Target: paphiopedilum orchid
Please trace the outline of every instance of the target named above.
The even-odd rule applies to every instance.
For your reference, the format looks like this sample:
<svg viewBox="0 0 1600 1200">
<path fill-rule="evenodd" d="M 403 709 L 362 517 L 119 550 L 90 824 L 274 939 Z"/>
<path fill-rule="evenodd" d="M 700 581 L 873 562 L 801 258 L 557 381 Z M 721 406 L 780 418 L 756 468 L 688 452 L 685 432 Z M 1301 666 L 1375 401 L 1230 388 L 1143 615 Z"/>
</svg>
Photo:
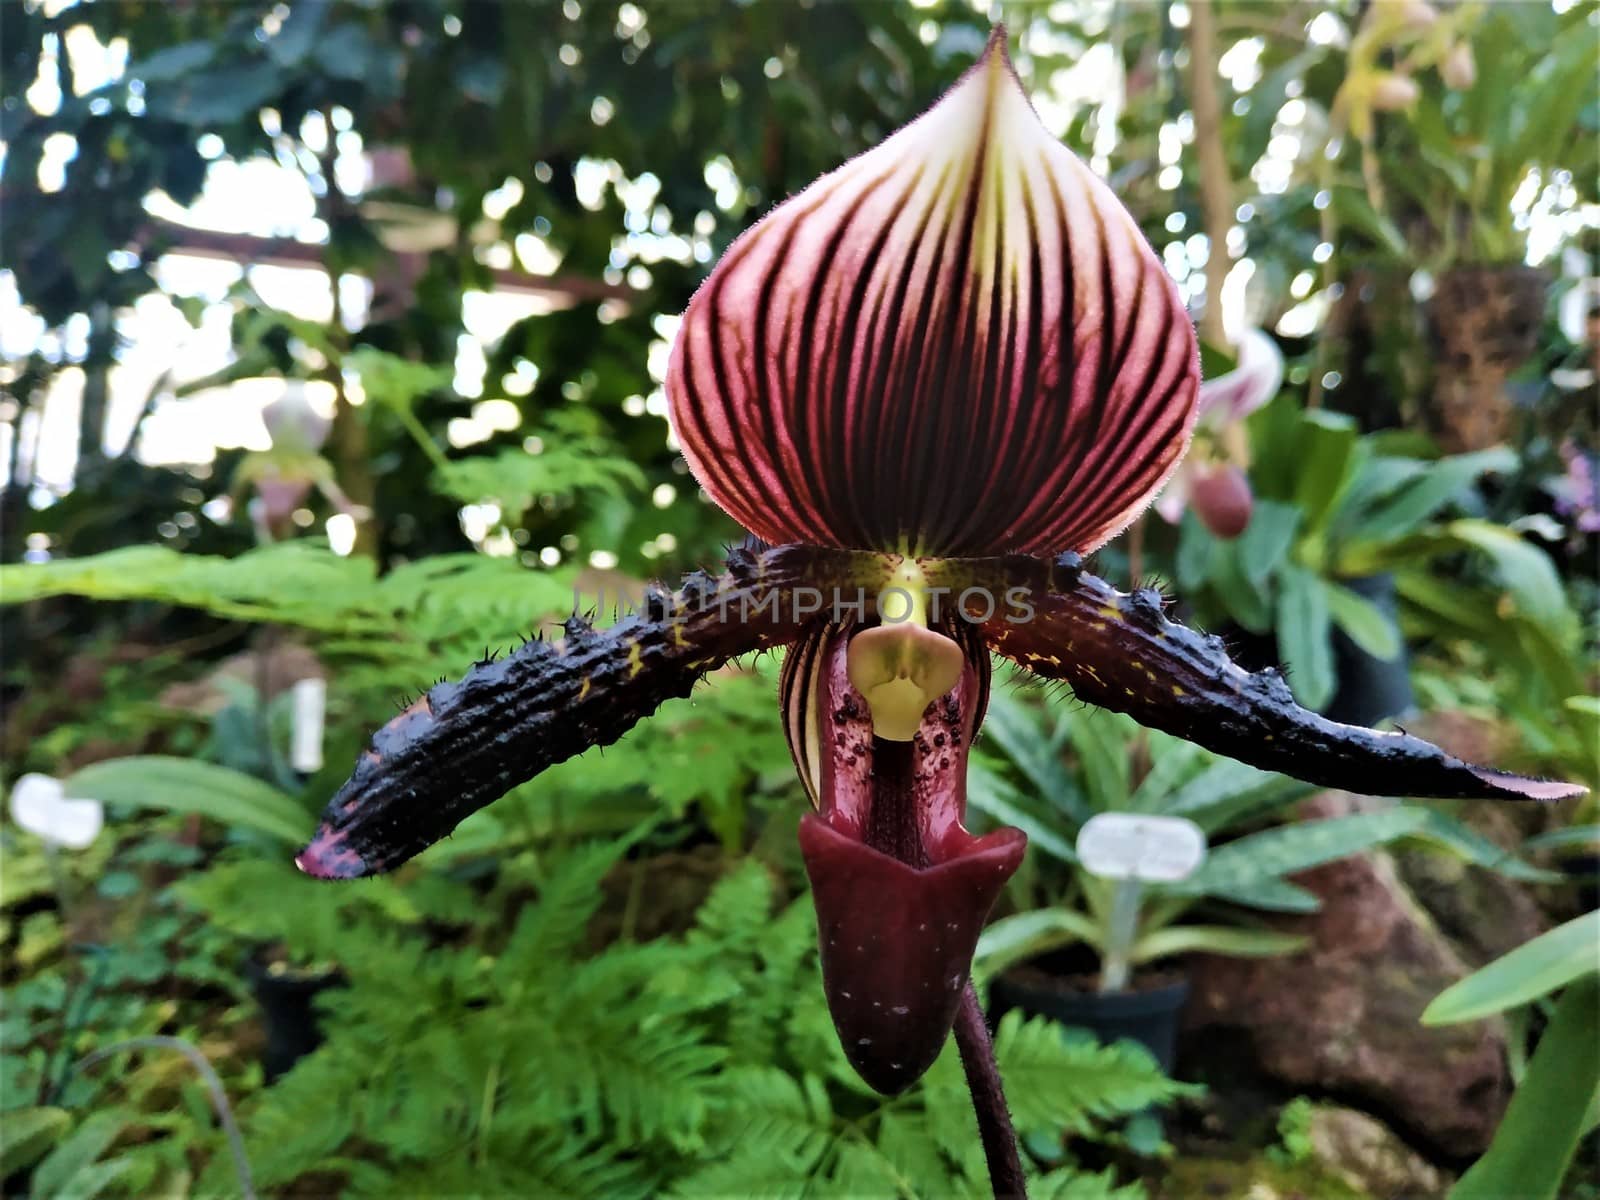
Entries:
<svg viewBox="0 0 1600 1200">
<path fill-rule="evenodd" d="M 390 870 L 448 833 L 466 816 L 552 764 L 618 738 L 639 719 L 736 655 L 786 645 L 780 692 L 789 745 L 814 809 L 800 819 L 800 846 L 814 890 L 826 997 L 848 1058 L 873 1087 L 893 1093 L 911 1084 L 936 1058 L 964 996 L 975 942 L 995 898 L 1024 855 L 1025 836 L 1009 828 L 976 837 L 964 827 L 966 760 L 984 714 L 993 652 L 1096 703 L 1254 764 L 1355 791 L 1462 797 L 1560 797 L 1580 790 L 1469 765 L 1414 737 L 1335 724 L 1297 706 L 1278 672 L 1248 673 L 1231 663 L 1221 643 L 1169 621 L 1156 591 L 1119 592 L 1083 570 L 1082 561 L 1148 506 L 1183 455 L 1195 423 L 1199 380 L 1195 334 L 1171 279 L 1111 190 L 1041 127 L 996 36 L 976 65 L 925 115 L 776 208 L 731 246 L 686 309 L 665 381 L 674 433 L 704 490 L 758 540 L 730 554 L 723 575 L 697 574 L 601 631 L 574 616 L 560 639 L 534 642 L 431 689 L 376 735 L 297 863 L 316 877 L 349 878 Z"/>
<path fill-rule="evenodd" d="M 1276 396 L 1284 376 L 1283 355 L 1268 333 L 1252 328 L 1239 338 L 1235 367 L 1200 384 L 1195 435 L 1188 453 L 1154 503 L 1155 509 L 1164 520 L 1175 524 L 1190 507 L 1211 532 L 1222 538 L 1236 538 L 1248 527 L 1253 509 L 1253 496 L 1245 470 L 1249 463 L 1249 448 L 1243 420 Z"/>
</svg>

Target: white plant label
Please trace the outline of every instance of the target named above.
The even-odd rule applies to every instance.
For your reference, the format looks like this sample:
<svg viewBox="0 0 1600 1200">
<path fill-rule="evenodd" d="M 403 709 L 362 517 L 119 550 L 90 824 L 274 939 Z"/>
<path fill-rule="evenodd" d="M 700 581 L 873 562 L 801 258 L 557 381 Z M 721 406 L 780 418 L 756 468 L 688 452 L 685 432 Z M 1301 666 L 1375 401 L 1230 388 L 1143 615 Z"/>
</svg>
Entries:
<svg viewBox="0 0 1600 1200">
<path fill-rule="evenodd" d="M 1094 875 L 1112 880 L 1134 880 L 1147 883 L 1173 883 L 1191 876 L 1204 861 L 1207 849 L 1206 836 L 1199 826 L 1186 818 L 1122 813 L 1098 813 L 1080 829 L 1075 848 L 1085 868 Z"/>
<path fill-rule="evenodd" d="M 326 696 L 326 681 L 319 678 L 304 678 L 294 683 L 291 694 L 292 718 L 290 765 L 294 770 L 303 774 L 310 774 L 320 770 L 323 764 L 323 738 Z"/>
<path fill-rule="evenodd" d="M 21 776 L 14 786 L 10 799 L 10 815 L 19 826 L 53 845 L 74 849 L 82 849 L 93 843 L 104 825 L 104 808 L 98 800 L 69 798 L 61 781 L 43 774 L 29 773 Z"/>
</svg>

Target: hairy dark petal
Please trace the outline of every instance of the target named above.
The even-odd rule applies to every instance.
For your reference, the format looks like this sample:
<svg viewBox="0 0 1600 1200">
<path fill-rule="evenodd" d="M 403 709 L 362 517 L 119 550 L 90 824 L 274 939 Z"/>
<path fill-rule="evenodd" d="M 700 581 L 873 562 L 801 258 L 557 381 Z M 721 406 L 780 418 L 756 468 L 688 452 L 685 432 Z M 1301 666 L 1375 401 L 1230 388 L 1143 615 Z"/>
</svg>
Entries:
<svg viewBox="0 0 1600 1200">
<path fill-rule="evenodd" d="M 1034 613 L 1031 620 L 1008 620 L 1015 612 L 998 612 L 982 626 L 991 648 L 1043 678 L 1066 682 L 1081 700 L 1131 715 L 1140 722 L 1251 764 L 1325 786 L 1361 793 L 1417 797 L 1556 800 L 1584 793 L 1581 785 L 1536 779 L 1464 762 L 1425 740 L 1400 732 L 1384 732 L 1330 721 L 1297 705 L 1286 682 L 1277 670 L 1246 672 L 1230 660 L 1220 639 L 1201 635 L 1166 618 L 1159 595 L 1150 589 L 1126 595 L 1079 569 L 1074 555 L 1061 564 L 1017 556 L 958 566 L 969 576 L 992 578 L 993 585 L 1026 587 Z"/>
<path fill-rule="evenodd" d="M 805 625 L 810 596 L 861 585 L 876 588 L 882 569 L 879 558 L 790 546 L 730 555 L 728 574 L 715 578 L 696 572 L 672 595 L 656 593 L 641 612 L 626 616 L 608 629 L 596 630 L 574 617 L 559 641 L 533 640 L 502 658 L 481 661 L 456 682 L 438 684 L 375 734 L 349 780 L 329 802 L 316 835 L 296 861 L 306 873 L 323 878 L 350 878 L 389 871 L 450 833 L 462 819 L 543 770 L 594 746 L 608 745 L 669 698 L 687 696 L 699 678 L 739 654 L 792 641 Z"/>
</svg>

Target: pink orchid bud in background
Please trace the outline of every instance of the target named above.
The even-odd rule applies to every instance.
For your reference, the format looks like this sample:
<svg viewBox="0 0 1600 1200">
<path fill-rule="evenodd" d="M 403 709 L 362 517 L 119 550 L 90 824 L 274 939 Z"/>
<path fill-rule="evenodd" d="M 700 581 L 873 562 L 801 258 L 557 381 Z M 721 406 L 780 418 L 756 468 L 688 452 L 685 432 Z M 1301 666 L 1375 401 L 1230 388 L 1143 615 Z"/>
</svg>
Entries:
<svg viewBox="0 0 1600 1200">
<path fill-rule="evenodd" d="M 1234 368 L 1202 383 L 1199 390 L 1199 421 L 1202 426 L 1214 428 L 1242 420 L 1274 398 L 1281 388 L 1284 372 L 1284 358 L 1275 341 L 1261 329 L 1249 329 L 1238 338 L 1236 364 Z"/>
<path fill-rule="evenodd" d="M 1458 41 L 1449 51 L 1439 65 L 1440 76 L 1448 87 L 1457 90 L 1470 89 L 1476 81 L 1476 64 L 1471 45 L 1465 41 Z"/>
<path fill-rule="evenodd" d="M 1395 111 L 1406 109 L 1416 102 L 1420 96 L 1420 89 L 1413 79 L 1397 73 L 1385 72 L 1379 75 L 1371 90 L 1371 105 L 1374 110 Z"/>
<path fill-rule="evenodd" d="M 1232 463 L 1219 463 L 1198 468 L 1190 479 L 1189 505 L 1207 528 L 1218 538 L 1230 540 L 1241 535 L 1249 525 L 1253 509 L 1253 496 L 1249 480 L 1242 469 Z"/>
</svg>

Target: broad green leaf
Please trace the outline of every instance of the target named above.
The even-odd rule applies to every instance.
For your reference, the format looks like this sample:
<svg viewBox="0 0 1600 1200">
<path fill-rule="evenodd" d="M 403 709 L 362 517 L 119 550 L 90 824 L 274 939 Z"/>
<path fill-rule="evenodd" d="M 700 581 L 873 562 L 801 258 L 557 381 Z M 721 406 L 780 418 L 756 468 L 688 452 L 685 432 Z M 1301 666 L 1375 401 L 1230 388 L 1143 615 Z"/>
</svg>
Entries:
<svg viewBox="0 0 1600 1200">
<path fill-rule="evenodd" d="M 1060 947 L 1081 941 L 1097 948 L 1101 945 L 1101 931 L 1085 914 L 1065 908 L 1055 907 L 1005 917 L 990 924 L 980 936 L 974 959 L 986 973 L 993 974 L 1032 957 Z"/>
<path fill-rule="evenodd" d="M 129 1123 L 123 1113 L 112 1110 L 93 1113 L 75 1130 L 57 1145 L 32 1173 L 30 1194 L 40 1197 L 54 1197 L 68 1192 L 77 1193 L 74 1183 L 76 1177 L 92 1168 L 96 1161 L 116 1140 Z"/>
<path fill-rule="evenodd" d="M 1451 852 L 1473 864 L 1499 873 L 1509 878 L 1538 883 L 1559 883 L 1565 878 L 1561 873 L 1534 867 L 1446 812 L 1431 806 L 1417 806 L 1411 810 L 1423 815 L 1415 836 Z"/>
<path fill-rule="evenodd" d="M 1318 790 L 1312 785 L 1283 775 L 1268 775 L 1253 787 L 1226 795 L 1207 807 L 1190 814 L 1190 818 L 1211 836 L 1256 823 L 1288 808 Z"/>
<path fill-rule="evenodd" d="M 1458 519 L 1445 527 L 1451 537 L 1488 555 L 1493 562 L 1501 582 L 1511 594 L 1521 614 L 1534 621 L 1547 623 L 1554 629 L 1576 633 L 1577 623 L 1567 602 L 1559 574 L 1546 553 L 1506 527 L 1479 519 Z"/>
<path fill-rule="evenodd" d="M 1177 894 L 1208 894 L 1231 900 L 1235 891 L 1265 880 L 1273 880 L 1352 855 L 1418 831 L 1427 825 L 1428 814 L 1422 809 L 1399 807 L 1381 811 L 1281 826 L 1245 836 L 1213 850 L 1204 865 L 1191 878 L 1169 886 Z"/>
<path fill-rule="evenodd" d="M 1563 829 L 1555 830 L 1529 838 L 1523 844 L 1523 850 L 1528 851 L 1600 846 L 1600 825 L 1591 824 L 1571 826 Z"/>
<path fill-rule="evenodd" d="M 1270 930 L 1228 926 L 1181 925 L 1158 930 L 1138 939 L 1132 948 L 1131 961 L 1136 964 L 1191 952 L 1250 957 L 1268 957 L 1296 952 L 1308 944 L 1307 937 Z"/>
<path fill-rule="evenodd" d="M 1319 711 L 1333 696 L 1336 680 L 1331 641 L 1331 619 L 1325 587 L 1320 579 L 1305 568 L 1291 565 L 1281 574 L 1277 611 L 1277 639 L 1280 656 L 1288 670 L 1288 680 L 1297 699 L 1308 708 Z"/>
<path fill-rule="evenodd" d="M 1370 600 L 1347 587 L 1330 581 L 1322 581 L 1326 605 L 1333 621 L 1360 649 L 1383 661 L 1393 661 L 1400 653 L 1403 643 L 1394 620 Z"/>
<path fill-rule="evenodd" d="M 303 843 L 313 831 L 314 821 L 290 796 L 251 776 L 203 761 L 164 756 L 140 756 L 102 761 L 84 768 L 64 780 L 68 796 L 172 812 L 198 813 L 226 825 L 259 832 L 291 844 Z"/>
<path fill-rule="evenodd" d="M 1066 721 L 1067 734 L 1076 752 L 1083 781 L 1091 806 L 1097 811 L 1111 811 L 1125 807 L 1130 794 L 1129 762 L 1126 748 L 1128 739 L 1136 727 L 1128 717 L 1104 709 L 1092 708 L 1073 713 Z"/>
<path fill-rule="evenodd" d="M 1163 813 L 1176 792 L 1206 770 L 1211 760 L 1209 755 L 1191 743 L 1167 735 L 1151 732 L 1146 734 L 1152 765 L 1127 802 L 1126 809 L 1132 812 Z"/>
<path fill-rule="evenodd" d="M 1273 774 L 1233 759 L 1222 759 L 1209 766 L 1171 794 L 1157 811 L 1166 815 L 1185 816 L 1203 825 L 1201 814 L 1216 805 L 1275 778 Z"/>
<path fill-rule="evenodd" d="M 1083 790 L 1062 758 L 1057 741 L 1048 728 L 1044 714 L 1019 698 L 1002 694 L 992 696 L 982 732 L 996 743 L 1045 803 L 1065 814 L 1074 825 L 1081 825 L 1095 810 L 1084 797 Z"/>
<path fill-rule="evenodd" d="M 128 66 L 126 74 L 129 79 L 137 79 L 146 84 L 171 82 L 181 80 L 211 62 L 218 49 L 217 43 L 209 40 L 195 40 L 166 46 L 146 58 L 135 61 Z"/>
<path fill-rule="evenodd" d="M 1505 447 L 1496 448 L 1446 458 L 1430 464 L 1417 476 L 1365 512 L 1352 517 L 1347 535 L 1356 538 L 1384 541 L 1413 532 L 1471 483 L 1486 473 L 1502 473 L 1515 469 L 1517 456 Z"/>
<path fill-rule="evenodd" d="M 1265 584 L 1253 583 L 1245 573 L 1237 541 L 1217 543 L 1211 557 L 1211 580 L 1218 596 L 1230 616 L 1240 625 L 1251 632 L 1265 634 L 1273 628 L 1273 619 L 1269 592 Z"/>
<path fill-rule="evenodd" d="M 1026 809 L 1021 794 L 1006 781 L 976 761 L 970 766 L 967 784 L 967 798 L 969 805 L 1000 823 L 1021 829 L 1028 837 L 1030 847 L 1039 849 L 1064 862 L 1075 863 L 1077 858 L 1074 848 L 1063 834 Z M 1075 832 L 1076 823 L 1068 822 L 1067 836 Z"/>
<path fill-rule="evenodd" d="M 1242 881 L 1231 886 L 1223 898 L 1234 904 L 1271 912 L 1296 913 L 1311 913 L 1320 910 L 1321 901 L 1315 894 L 1300 886 L 1279 878 L 1262 877 L 1257 879 Z"/>
<path fill-rule="evenodd" d="M 29 1107 L 6 1111 L 0 1119 L 4 1127 L 0 1145 L 0 1178 L 7 1178 L 38 1161 L 56 1144 L 71 1126 L 72 1118 L 66 1110 L 55 1107 Z"/>
<path fill-rule="evenodd" d="M 1409 252 L 1405 237 L 1389 218 L 1375 210 L 1362 191 L 1354 187 L 1341 186 L 1333 189 L 1332 208 L 1340 221 L 1363 234 L 1381 249 L 1398 259 L 1404 260 Z"/>
<path fill-rule="evenodd" d="M 1549 1200 L 1556 1196 L 1600 1094 L 1600 1076 L 1594 1047 L 1600 1043 L 1600 977 L 1592 973 L 1572 985 L 1560 999 L 1508 1107 L 1490 1147 L 1450 1191 L 1449 1200 Z"/>
<path fill-rule="evenodd" d="M 1366 459 L 1356 423 L 1350 417 L 1322 410 L 1301 413 L 1296 482 L 1294 500 L 1304 513 L 1304 529 L 1307 534 L 1319 533 L 1331 518 Z"/>
<path fill-rule="evenodd" d="M 1214 558 L 1220 543 L 1204 526 L 1192 510 L 1186 510 L 1181 521 L 1175 565 L 1179 587 L 1184 594 L 1196 593 L 1206 586 L 1210 580 Z"/>
<path fill-rule="evenodd" d="M 1300 524 L 1301 510 L 1293 505 L 1263 499 L 1255 504 L 1248 527 L 1236 541 L 1241 569 L 1248 580 L 1259 589 L 1285 562 Z"/>
<path fill-rule="evenodd" d="M 1485 1017 L 1552 993 L 1584 975 L 1600 971 L 1600 909 L 1582 915 L 1535 938 L 1452 985 L 1433 999 L 1421 1016 L 1426 1025 L 1451 1024 Z"/>
</svg>

